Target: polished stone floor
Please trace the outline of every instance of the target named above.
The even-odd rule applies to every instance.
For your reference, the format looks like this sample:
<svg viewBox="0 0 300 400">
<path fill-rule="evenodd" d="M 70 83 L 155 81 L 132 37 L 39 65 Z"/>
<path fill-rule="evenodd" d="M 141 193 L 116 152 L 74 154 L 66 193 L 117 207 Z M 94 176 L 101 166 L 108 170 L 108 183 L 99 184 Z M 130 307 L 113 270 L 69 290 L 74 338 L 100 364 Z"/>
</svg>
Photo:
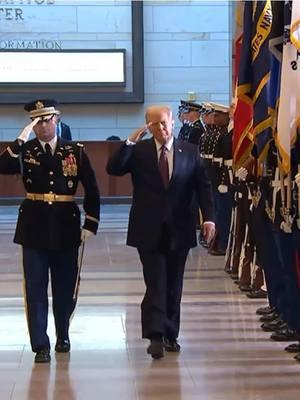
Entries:
<svg viewBox="0 0 300 400">
<path fill-rule="evenodd" d="M 300 400 L 300 366 L 283 349 L 286 344 L 271 342 L 268 333 L 262 332 L 255 311 L 258 306 L 265 305 L 265 301 L 247 299 L 223 271 L 223 258 L 208 256 L 202 248 L 193 249 L 189 256 L 186 272 L 182 308 L 182 325 L 180 339 L 183 351 L 178 355 L 168 353 L 164 359 L 153 361 L 146 353 L 147 341 L 140 338 L 140 303 L 144 289 L 139 261 L 135 249 L 124 246 L 129 206 L 103 206 L 102 211 L 102 222 L 98 235 L 87 241 L 80 293 L 80 300 L 71 327 L 72 350 L 70 355 L 52 353 L 51 365 L 35 365 L 29 343 L 23 305 L 20 248 L 12 242 L 17 211 L 16 207 L 0 207 L 0 400 L 198 400 Z M 49 318 L 49 333 L 54 343 L 54 330 L 51 312 Z"/>
</svg>

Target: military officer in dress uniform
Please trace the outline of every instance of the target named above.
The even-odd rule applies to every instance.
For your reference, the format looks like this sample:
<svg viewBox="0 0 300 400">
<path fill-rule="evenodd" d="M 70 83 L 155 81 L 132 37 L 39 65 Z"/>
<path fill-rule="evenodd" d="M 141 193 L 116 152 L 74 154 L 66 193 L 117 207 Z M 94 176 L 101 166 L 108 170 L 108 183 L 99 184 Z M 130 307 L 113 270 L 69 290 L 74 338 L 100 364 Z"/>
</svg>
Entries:
<svg viewBox="0 0 300 400">
<path fill-rule="evenodd" d="M 47 333 L 48 301 L 48 276 L 50 268 L 53 302 L 53 309 L 56 331 L 56 352 L 70 352 L 69 329 L 70 319 L 75 307 L 79 281 L 78 250 L 81 242 L 97 232 L 99 220 L 100 198 L 94 172 L 82 145 L 68 141 L 56 136 L 56 116 L 58 112 L 55 101 L 47 99 L 34 101 L 24 106 L 32 121 L 19 136 L 0 156 L 0 174 L 21 174 L 26 192 L 25 199 L 20 206 L 14 242 L 22 245 L 25 286 L 25 304 L 32 351 L 36 353 L 34 362 L 41 363 L 50 362 L 50 342 Z M 85 193 L 83 207 L 86 214 L 82 230 L 79 209 L 73 198 L 79 182 L 82 183 Z M 28 141 L 31 130 L 37 135 L 34 139 Z"/>
<path fill-rule="evenodd" d="M 300 136 L 298 132 L 298 136 L 290 154 L 291 162 L 291 172 L 285 176 L 280 170 L 278 178 L 273 180 L 274 193 L 273 197 L 274 201 L 271 207 L 271 216 L 273 216 L 275 235 L 275 239 L 279 249 L 279 259 L 282 267 L 281 272 L 281 280 L 283 284 L 282 296 L 285 301 L 280 303 L 280 314 L 278 319 L 273 322 L 273 326 L 277 330 L 271 335 L 271 339 L 278 341 L 289 341 L 296 340 L 300 341 L 300 320 L 299 316 L 300 302 L 300 285 L 297 255 L 300 247 L 300 236 L 298 187 L 296 179 L 299 170 L 300 148 Z M 280 186 L 280 192 L 275 190 Z M 293 346 L 287 350 L 294 350 Z"/>
<path fill-rule="evenodd" d="M 194 102 L 190 102 L 182 100 L 181 99 L 181 103 L 179 107 L 178 114 L 180 120 L 183 124 L 178 136 L 178 139 L 192 143 L 196 145 L 199 145 L 200 136 L 201 137 L 205 130 L 205 126 L 201 117 L 201 113 L 203 109 L 202 105 Z"/>
<path fill-rule="evenodd" d="M 200 143 L 200 157 L 204 160 L 212 186 L 216 211 L 216 236 L 209 250 L 210 255 L 225 255 L 226 251 L 230 227 L 231 210 L 232 208 L 231 177 L 230 177 L 232 161 L 231 148 L 232 132 L 228 132 L 229 114 L 229 107 L 215 103 L 203 104 L 204 107 L 212 117 L 211 123 L 207 123 L 206 128 L 206 132 L 201 136 Z"/>
<path fill-rule="evenodd" d="M 184 119 L 184 116 L 188 109 L 185 105 L 185 101 L 181 100 L 180 103 L 180 105 L 178 107 L 178 113 L 177 115 L 179 120 L 182 125 L 179 132 L 178 137 L 178 139 L 185 141 L 187 140 L 189 136 L 190 128 L 191 123 L 188 120 Z"/>
</svg>

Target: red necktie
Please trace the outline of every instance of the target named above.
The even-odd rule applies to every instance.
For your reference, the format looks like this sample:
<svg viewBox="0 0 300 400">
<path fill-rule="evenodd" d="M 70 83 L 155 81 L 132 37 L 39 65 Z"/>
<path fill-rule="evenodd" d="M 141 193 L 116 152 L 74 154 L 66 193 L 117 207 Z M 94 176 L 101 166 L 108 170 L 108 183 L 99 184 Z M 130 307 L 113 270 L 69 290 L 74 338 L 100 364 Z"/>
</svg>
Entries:
<svg viewBox="0 0 300 400">
<path fill-rule="evenodd" d="M 167 188 L 169 184 L 169 168 L 167 156 L 167 149 L 164 145 L 161 147 L 161 151 L 159 159 L 159 164 L 158 162 L 159 169 L 163 183 L 165 188 Z"/>
</svg>

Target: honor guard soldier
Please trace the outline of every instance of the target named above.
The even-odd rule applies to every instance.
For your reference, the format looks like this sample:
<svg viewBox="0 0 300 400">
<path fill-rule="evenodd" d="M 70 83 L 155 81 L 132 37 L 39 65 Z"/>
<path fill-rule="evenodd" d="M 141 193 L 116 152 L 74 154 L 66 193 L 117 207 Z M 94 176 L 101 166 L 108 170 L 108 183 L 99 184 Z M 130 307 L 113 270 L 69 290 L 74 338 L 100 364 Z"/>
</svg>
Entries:
<svg viewBox="0 0 300 400">
<path fill-rule="evenodd" d="M 50 362 L 50 342 L 47 333 L 48 305 L 48 274 L 50 268 L 53 303 L 53 310 L 56 332 L 56 352 L 70 352 L 69 329 L 70 319 L 75 308 L 78 290 L 80 267 L 78 263 L 78 252 L 80 244 L 97 231 L 99 220 L 100 199 L 94 171 L 82 145 L 68 141 L 56 135 L 56 116 L 58 112 L 55 101 L 47 99 L 32 102 L 24 105 L 32 121 L 19 136 L 0 156 L 0 174 L 21 174 L 26 193 L 25 198 L 20 206 L 14 242 L 22 245 L 25 286 L 25 306 L 32 350 L 36 353 L 34 362 L 41 363 Z M 85 195 L 83 205 L 86 214 L 82 230 L 79 209 L 73 198 L 79 182 L 83 185 Z M 34 139 L 28 141 L 31 130 L 37 135 Z"/>
<path fill-rule="evenodd" d="M 200 136 L 201 137 L 205 130 L 205 126 L 201 118 L 202 105 L 192 102 L 182 100 L 178 110 L 178 115 L 179 119 L 183 124 L 178 136 L 178 139 L 192 143 L 196 145 L 199 145 Z"/>
<path fill-rule="evenodd" d="M 185 103 L 182 99 L 180 105 L 178 108 L 178 118 L 182 125 L 179 132 L 178 137 L 178 139 L 185 141 L 187 140 L 189 136 L 190 128 L 191 123 L 187 120 L 184 118 L 186 113 L 188 112 L 188 108 L 183 104 Z"/>
<path fill-rule="evenodd" d="M 298 171 L 300 170 L 299 164 L 300 154 L 300 136 L 299 132 L 290 154 L 291 166 L 291 171 L 286 175 L 280 170 L 272 183 L 274 189 L 273 202 L 269 210 L 274 223 L 276 242 L 279 246 L 280 259 L 282 267 L 283 294 L 286 301 L 280 308 L 280 319 L 278 323 L 284 323 L 285 325 L 275 325 L 276 331 L 271 335 L 271 339 L 278 341 L 289 341 L 296 340 L 300 341 L 300 320 L 299 315 L 300 301 L 299 262 L 300 234 L 299 221 L 299 196 L 297 180 Z M 292 351 L 296 348 L 293 346 L 287 348 L 287 351 Z M 300 350 L 300 345 L 297 344 L 296 349 Z"/>
<path fill-rule="evenodd" d="M 204 159 L 212 185 L 216 214 L 216 236 L 209 250 L 210 255 L 225 255 L 226 251 L 230 227 L 230 222 L 232 205 L 231 180 L 230 174 L 232 160 L 231 149 L 232 132 L 228 132 L 229 114 L 229 107 L 215 103 L 204 103 L 203 106 L 211 117 L 211 121 L 207 118 L 210 123 L 206 124 L 206 131 L 202 136 L 200 142 L 200 156 Z"/>
</svg>

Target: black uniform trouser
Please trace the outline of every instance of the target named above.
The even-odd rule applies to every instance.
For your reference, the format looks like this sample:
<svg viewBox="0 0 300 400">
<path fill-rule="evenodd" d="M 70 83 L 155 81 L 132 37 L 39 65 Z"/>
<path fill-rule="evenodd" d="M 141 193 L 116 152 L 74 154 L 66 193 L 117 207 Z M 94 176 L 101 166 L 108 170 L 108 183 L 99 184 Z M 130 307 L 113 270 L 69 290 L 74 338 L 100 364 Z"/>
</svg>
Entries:
<svg viewBox="0 0 300 400">
<path fill-rule="evenodd" d="M 279 254 L 283 269 L 283 275 L 282 279 L 284 284 L 285 295 L 286 301 L 282 310 L 283 315 L 289 327 L 290 328 L 295 330 L 300 334 L 300 290 L 297 273 L 296 262 L 296 252 L 300 247 L 300 231 L 296 229 L 291 233 L 285 233 L 280 230 L 276 231 L 275 237 L 280 249 Z"/>
<path fill-rule="evenodd" d="M 231 189 L 226 193 L 220 193 L 216 187 L 213 187 L 212 193 L 213 193 L 214 202 L 216 218 L 216 222 L 217 242 L 217 249 L 220 250 L 225 251 L 227 247 L 230 228 L 231 213 L 233 205 L 233 197 Z"/>
<path fill-rule="evenodd" d="M 265 202 L 264 191 L 262 191 L 262 197 L 257 207 L 253 207 L 252 214 L 252 222 L 253 232 L 257 253 L 257 261 L 262 268 L 264 272 L 268 294 L 269 303 L 271 307 L 275 307 L 279 313 L 280 312 L 285 301 L 282 264 L 280 260 L 279 249 L 275 239 L 275 234 L 273 225 L 266 213 L 265 208 Z"/>
<path fill-rule="evenodd" d="M 182 294 L 184 270 L 189 248 L 183 248 L 171 250 L 168 245 L 164 245 L 156 250 L 147 250 L 138 248 L 138 252 L 143 266 L 143 272 L 146 290 L 141 306 L 142 322 L 142 337 L 150 339 L 153 334 L 160 334 L 165 337 L 172 339 L 176 339 L 178 337 L 180 325 L 180 306 Z"/>
<path fill-rule="evenodd" d="M 74 310 L 77 299 L 73 299 L 78 271 L 78 248 L 74 248 L 66 250 L 42 250 L 25 247 L 23 247 L 23 263 L 25 283 L 25 296 L 27 319 L 32 350 L 35 352 L 45 348 L 50 348 L 50 342 L 47 333 L 48 309 L 48 293 L 49 269 L 51 274 L 51 282 L 53 302 L 53 311 L 57 337 L 63 339 L 68 339 L 68 333 L 70 318 Z"/>
</svg>

